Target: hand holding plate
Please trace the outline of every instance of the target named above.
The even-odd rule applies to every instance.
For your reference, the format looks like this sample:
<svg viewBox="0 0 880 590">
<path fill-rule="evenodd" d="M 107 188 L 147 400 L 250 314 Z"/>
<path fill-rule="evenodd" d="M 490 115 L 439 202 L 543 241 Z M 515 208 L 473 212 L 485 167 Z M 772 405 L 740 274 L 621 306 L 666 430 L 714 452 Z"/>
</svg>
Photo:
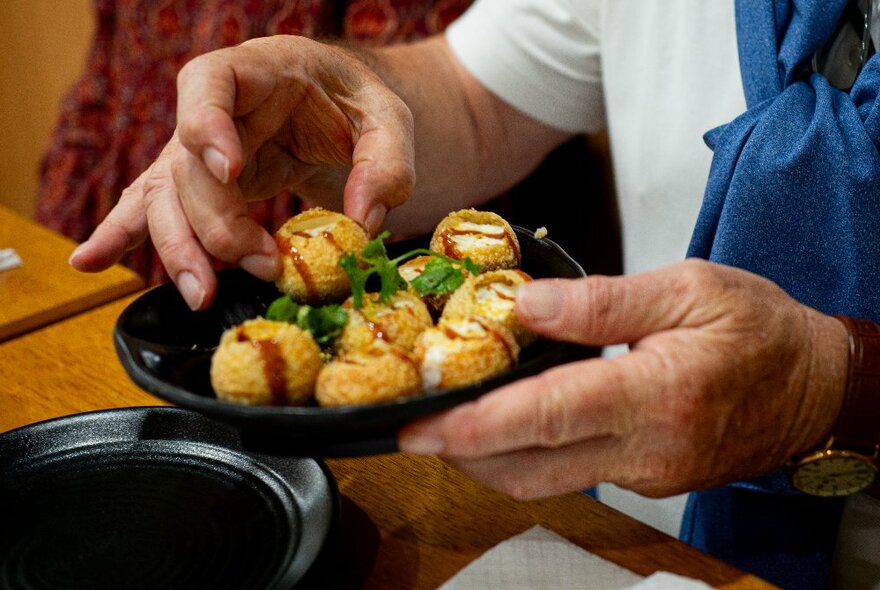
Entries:
<svg viewBox="0 0 880 590">
<path fill-rule="evenodd" d="M 630 343 L 631 353 L 612 359 L 591 359 L 557 367 L 506 386 L 439 415 L 423 419 L 401 431 L 399 447 L 408 452 L 439 455 L 469 475 L 518 498 L 540 497 L 590 487 L 600 482 L 612 482 L 647 496 L 664 496 L 759 475 L 780 467 L 788 458 L 819 443 L 830 430 L 839 409 L 846 369 L 846 335 L 838 321 L 795 302 L 771 282 L 741 270 L 695 260 L 628 277 L 538 281 L 519 290 L 517 311 L 523 323 L 541 336 L 590 345 Z"/>
</svg>

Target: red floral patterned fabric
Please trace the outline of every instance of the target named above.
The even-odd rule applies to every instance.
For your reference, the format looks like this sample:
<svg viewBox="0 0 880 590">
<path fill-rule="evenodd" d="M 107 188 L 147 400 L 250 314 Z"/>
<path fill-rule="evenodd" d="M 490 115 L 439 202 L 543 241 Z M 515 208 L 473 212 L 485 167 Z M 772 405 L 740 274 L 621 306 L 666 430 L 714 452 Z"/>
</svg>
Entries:
<svg viewBox="0 0 880 590">
<path fill-rule="evenodd" d="M 37 221 L 78 241 L 85 240 L 116 203 L 122 191 L 153 161 L 170 137 L 175 125 L 175 78 L 182 65 L 199 54 L 256 37 L 277 34 L 300 34 L 312 37 L 341 37 L 356 44 L 375 45 L 412 40 L 441 31 L 466 9 L 472 0 L 353 0 L 349 2 L 326 0 L 94 0 L 97 27 L 84 72 L 63 100 L 60 118 L 41 166 L 41 180 L 36 211 Z M 272 231 L 299 208 L 298 200 L 286 194 L 252 206 L 252 215 Z M 153 247 L 148 243 L 130 252 L 123 261 L 154 285 L 168 279 Z"/>
</svg>

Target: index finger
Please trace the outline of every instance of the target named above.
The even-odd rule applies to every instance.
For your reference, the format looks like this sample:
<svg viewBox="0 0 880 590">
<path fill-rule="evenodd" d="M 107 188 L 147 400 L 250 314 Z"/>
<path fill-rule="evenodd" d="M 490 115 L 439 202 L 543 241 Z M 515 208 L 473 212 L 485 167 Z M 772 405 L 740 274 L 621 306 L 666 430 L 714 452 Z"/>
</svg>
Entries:
<svg viewBox="0 0 880 590">
<path fill-rule="evenodd" d="M 88 239 L 78 246 L 71 255 L 69 262 L 74 268 L 82 272 L 98 272 L 106 269 L 120 261 L 126 252 L 143 242 L 147 238 L 148 228 L 143 199 L 145 178 L 151 173 L 151 169 L 147 169 L 127 188 L 123 191 L 119 201 L 102 221 L 98 225 Z"/>
<path fill-rule="evenodd" d="M 398 442 L 402 451 L 418 454 L 436 454 L 447 457 L 482 457 L 534 447 L 556 448 L 586 439 L 619 436 L 633 430 L 632 421 L 636 413 L 631 411 L 632 391 L 639 391 L 640 375 L 649 369 L 651 362 L 634 363 L 633 357 L 648 358 L 648 353 L 633 353 L 614 359 L 591 359 L 554 368 L 534 377 L 522 380 L 489 393 L 475 401 L 458 406 L 447 412 L 414 422 L 401 431 Z"/>
</svg>

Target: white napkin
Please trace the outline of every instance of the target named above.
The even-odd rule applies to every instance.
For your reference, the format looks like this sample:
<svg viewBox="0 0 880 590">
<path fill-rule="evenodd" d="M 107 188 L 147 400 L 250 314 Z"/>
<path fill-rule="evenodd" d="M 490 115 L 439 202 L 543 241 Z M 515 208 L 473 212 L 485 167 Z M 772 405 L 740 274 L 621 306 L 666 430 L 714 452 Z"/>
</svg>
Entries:
<svg viewBox="0 0 880 590">
<path fill-rule="evenodd" d="M 711 590 L 711 587 L 703 582 L 668 572 L 656 572 L 626 590 Z"/>
<path fill-rule="evenodd" d="M 0 271 L 21 267 L 23 263 L 21 258 L 15 250 L 11 248 L 4 249 L 0 249 Z"/>
<path fill-rule="evenodd" d="M 572 543 L 555 533 L 539 526 L 535 526 L 497 545 L 472 562 L 441 586 L 439 590 L 529 590 L 551 588 L 561 590 L 701 590 L 711 588 L 701 582 L 663 572 L 645 578 L 591 553 Z"/>
</svg>

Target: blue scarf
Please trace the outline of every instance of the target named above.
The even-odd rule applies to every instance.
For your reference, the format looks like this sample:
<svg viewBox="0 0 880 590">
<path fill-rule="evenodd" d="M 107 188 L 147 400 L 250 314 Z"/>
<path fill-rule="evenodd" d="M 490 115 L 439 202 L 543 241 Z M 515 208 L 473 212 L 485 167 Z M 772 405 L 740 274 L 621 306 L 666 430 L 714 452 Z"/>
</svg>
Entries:
<svg viewBox="0 0 880 590">
<path fill-rule="evenodd" d="M 773 280 L 799 301 L 825 313 L 842 313 L 880 321 L 880 135 L 880 54 L 870 58 L 849 93 L 833 88 L 822 76 L 808 72 L 812 55 L 834 34 L 847 0 L 736 0 L 736 10 L 740 63 L 748 110 L 732 122 L 708 133 L 705 139 L 714 152 L 710 176 L 688 255 L 746 269 Z M 826 588 L 842 502 L 797 495 L 781 471 L 753 481 L 690 495 L 681 534 L 684 540 L 785 588 Z"/>
</svg>

